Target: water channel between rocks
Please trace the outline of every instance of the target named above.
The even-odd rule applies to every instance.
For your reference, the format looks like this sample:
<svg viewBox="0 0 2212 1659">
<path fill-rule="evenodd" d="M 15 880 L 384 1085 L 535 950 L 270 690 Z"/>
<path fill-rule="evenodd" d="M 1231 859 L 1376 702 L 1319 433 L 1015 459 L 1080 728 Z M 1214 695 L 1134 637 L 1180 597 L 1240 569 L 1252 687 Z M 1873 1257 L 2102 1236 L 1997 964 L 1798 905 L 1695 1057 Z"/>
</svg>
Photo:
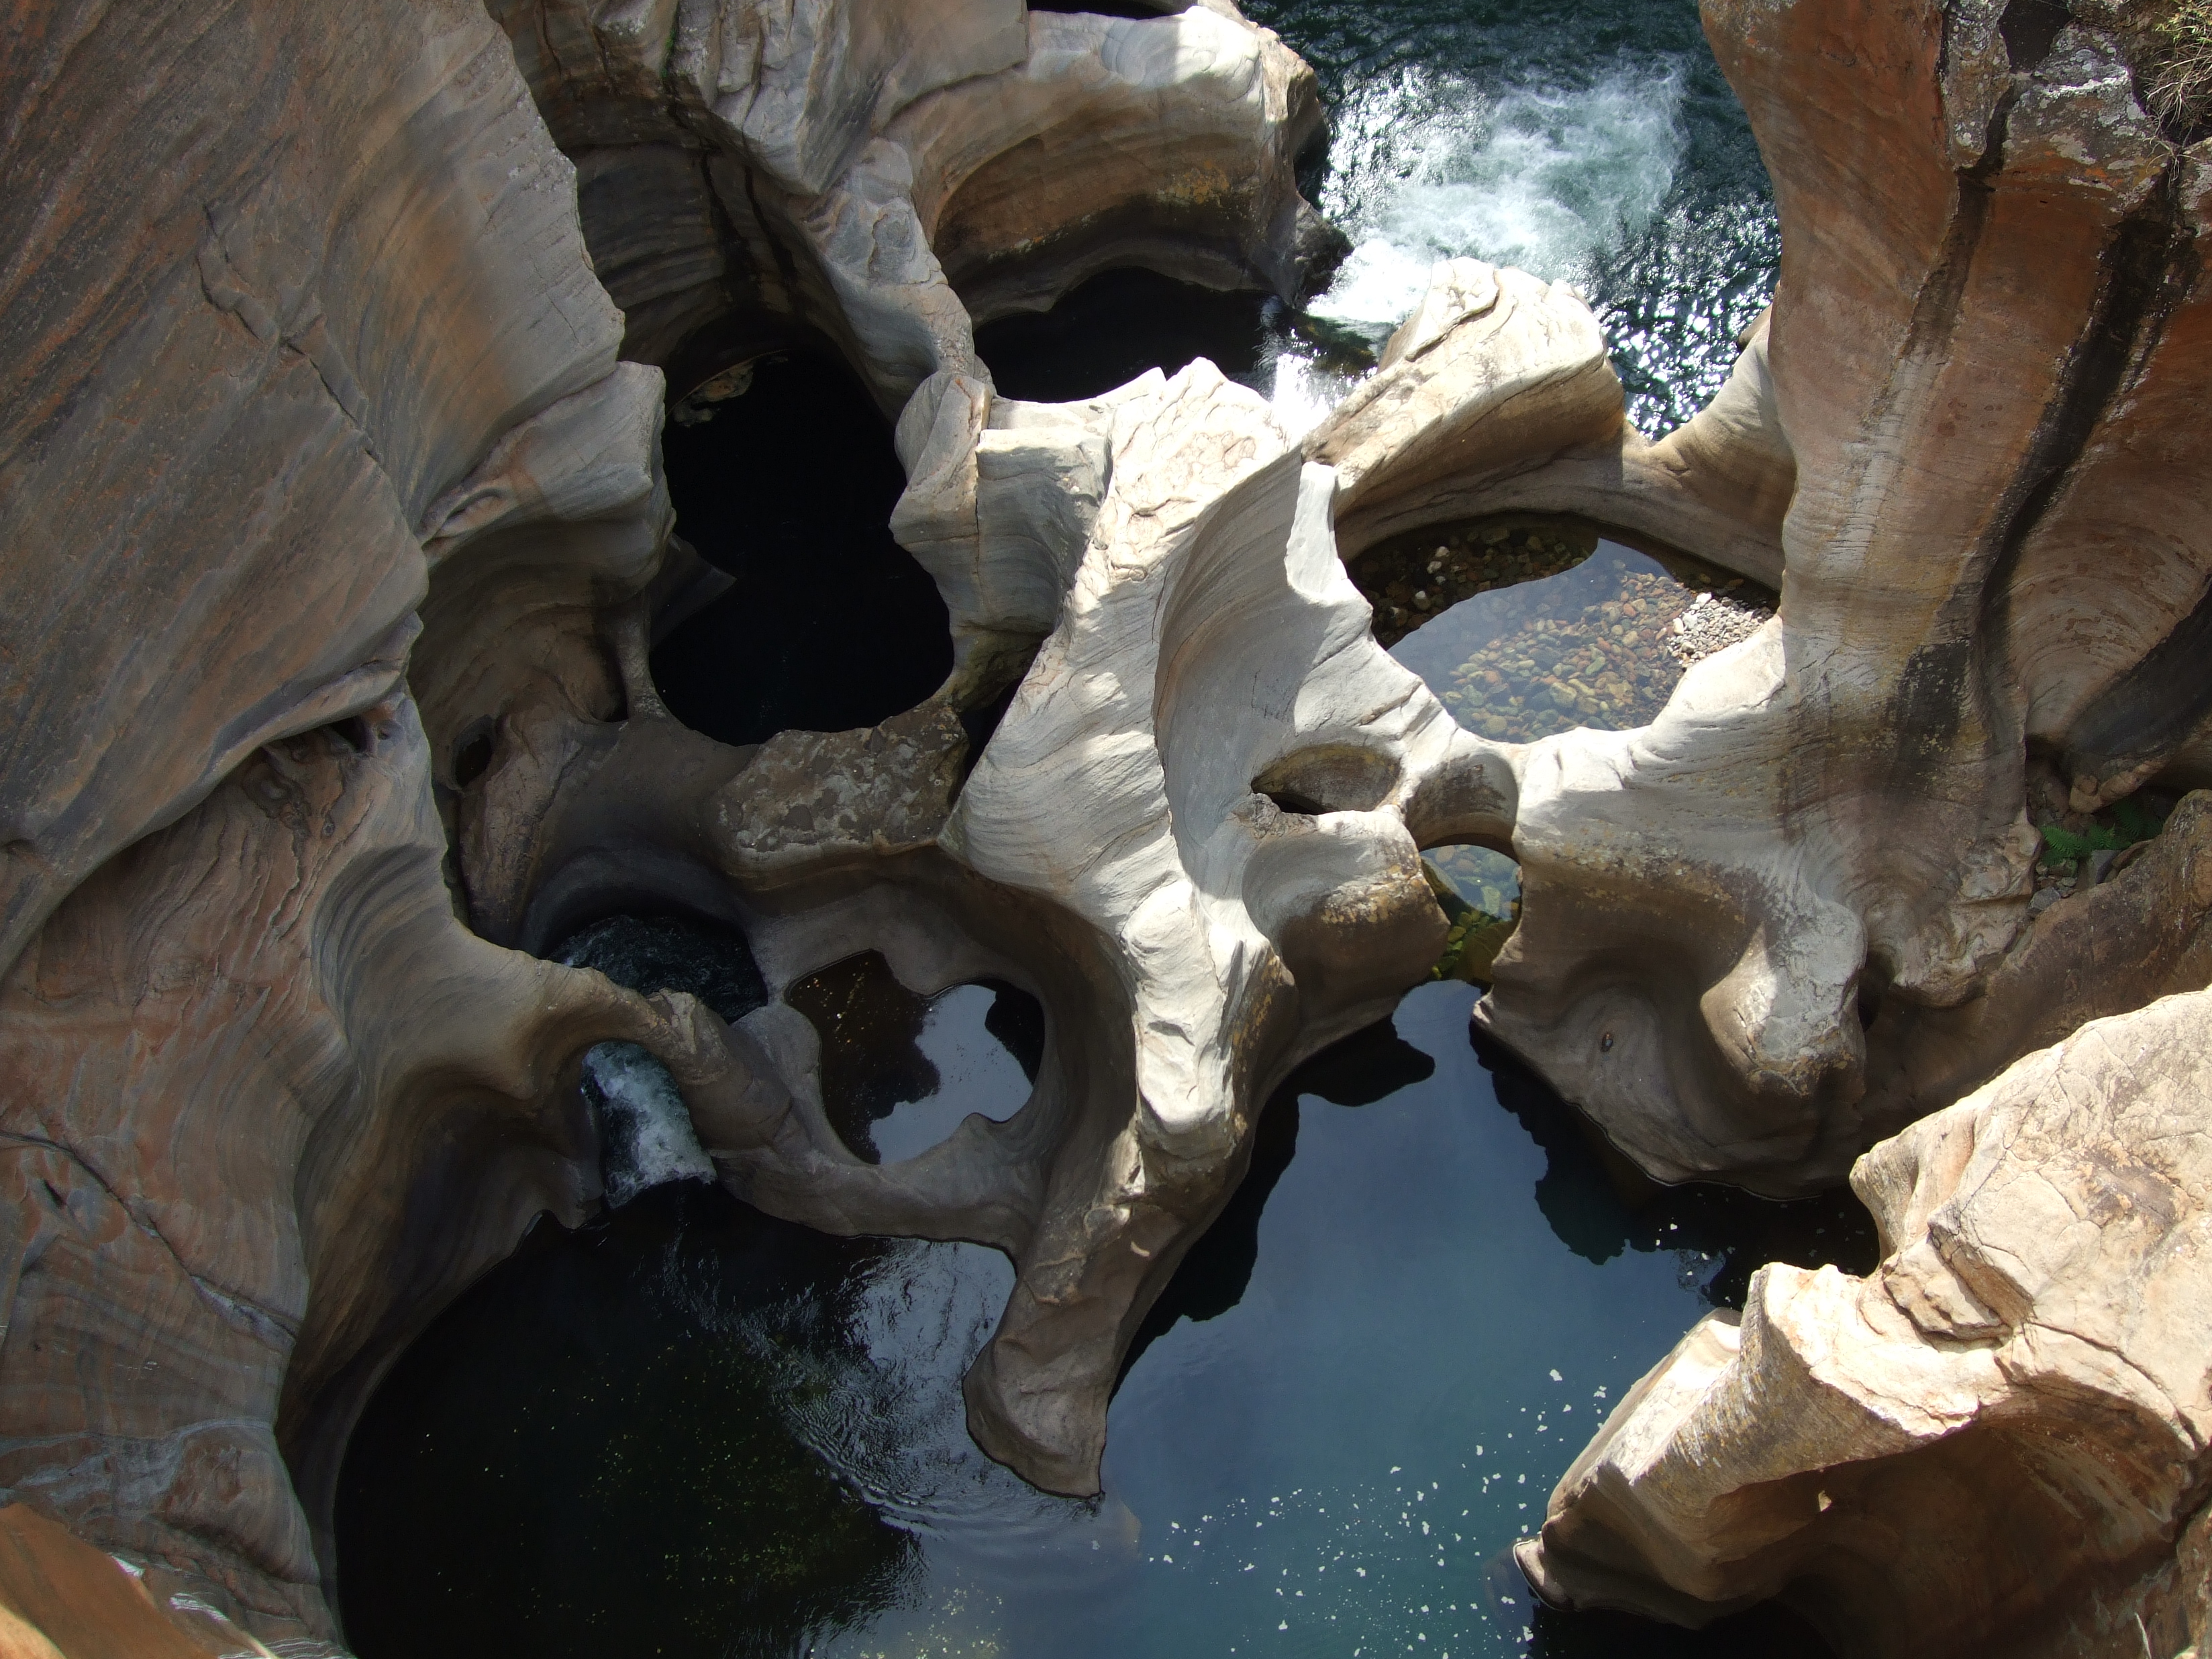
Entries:
<svg viewBox="0 0 2212 1659">
<path fill-rule="evenodd" d="M 526 1651 L 536 1656 L 905 1656 L 1603 1655 L 1609 1658 L 1818 1653 L 1815 1639 L 1771 1609 L 1694 1635 L 1608 1616 L 1562 1617 L 1534 1607 L 1509 1553 L 1613 1403 L 1707 1310 L 1739 1303 L 1759 1262 L 1871 1264 L 1871 1224 L 1848 1195 L 1781 1206 L 1717 1188 L 1656 1189 L 1591 1147 L 1574 1112 L 1469 1033 L 1476 987 L 1445 978 L 1413 992 L 1395 1018 L 1308 1063 L 1267 1109 L 1250 1174 L 1139 1332 L 1110 1415 L 1103 1498 L 1083 1503 L 1043 1496 L 984 1457 L 967 1437 L 959 1382 L 1012 1288 L 1011 1264 L 981 1246 L 830 1238 L 761 1216 L 717 1188 L 671 1079 L 641 1048 L 605 1043 L 587 1054 L 583 1078 L 603 1144 L 607 1212 L 572 1232 L 550 1222 L 431 1326 L 374 1397 L 349 1452 L 338 1505 L 340 1590 L 349 1638 L 365 1659 Z M 1372 549 L 1351 568 L 1375 605 L 1377 635 L 1473 729 L 1511 740 L 1650 720 L 1691 659 L 1756 628 L 1769 602 L 1754 588 L 1559 520 L 1449 525 Z M 983 982 L 920 996 L 868 951 L 770 988 L 737 930 L 689 917 L 627 915 L 593 922 L 551 952 L 641 989 L 686 988 L 728 1020 L 780 996 L 816 1026 L 827 1115 L 856 1156 L 895 1163 L 943 1139 L 970 1111 L 1002 1120 L 1022 1108 L 1044 1046 L 1042 1011 L 1014 987 Z M 1518 872 L 1502 854 L 1461 847 L 1431 854 L 1458 899 L 1495 917 L 1515 913 Z"/>
<path fill-rule="evenodd" d="M 1249 1175 L 1140 1330 L 1110 1413 L 1102 1498 L 1047 1498 L 982 1456 L 966 1436 L 958 1383 L 1012 1285 L 1007 1261 L 977 1245 L 831 1238 L 761 1216 L 718 1188 L 669 1079 L 642 1049 L 602 1044 L 584 1066 L 610 1204 L 574 1231 L 545 1221 L 404 1352 L 368 1406 L 347 1455 L 337 1507 L 338 1597 L 362 1659 L 989 1656 L 995 1659 L 1589 1656 L 1817 1656 L 1819 1642 L 1784 1613 L 1759 1611 L 1698 1633 L 1534 1607 L 1509 1554 L 1611 1405 L 1708 1310 L 1737 1304 L 1759 1262 L 1872 1264 L 1872 1225 L 1848 1194 L 1778 1206 L 1716 1188 L 1653 1188 L 1592 1146 L 1572 1109 L 1468 1031 L 1477 987 L 1447 978 L 1413 991 L 1394 1018 L 1308 1063 L 1266 1109 Z M 1334 116 L 1328 154 L 1309 183 L 1355 251 L 1303 316 L 1255 295 L 1210 295 L 1143 272 L 1107 271 L 1047 313 L 985 323 L 976 344 L 1006 396 L 1079 398 L 1206 355 L 1302 432 L 1364 371 L 1437 258 L 1471 254 L 1583 285 L 1608 329 L 1637 422 L 1656 436 L 1710 397 L 1772 286 L 1775 216 L 1748 131 L 1698 39 L 1695 0 L 1247 0 L 1316 65 Z M 842 364 L 796 351 L 724 367 L 663 436 L 681 532 L 737 584 L 659 641 L 653 676 L 678 718 L 729 743 L 870 724 L 927 697 L 951 662 L 942 603 L 884 526 L 902 483 L 887 425 Z M 1510 742 L 1650 720 L 1691 660 L 1756 628 L 1771 597 L 1572 523 L 1506 521 L 1442 526 L 1369 550 L 1352 569 L 1375 606 L 1376 636 L 1474 732 Z M 896 1162 L 943 1139 L 971 1111 L 1001 1119 L 1021 1109 L 1044 1041 L 1041 1012 L 1013 987 L 977 983 L 921 997 L 868 953 L 769 988 L 732 928 L 667 915 L 603 918 L 551 952 L 641 988 L 684 988 L 732 1020 L 780 995 L 814 1023 L 830 1121 L 859 1157 Z M 1510 918 L 1518 872 L 1500 853 L 1442 848 L 1431 854 L 1455 903 Z"/>
<path fill-rule="evenodd" d="M 535 1656 L 1013 1656 L 1717 1655 L 1819 1651 L 1786 1617 L 1764 1613 L 1697 1636 L 1605 1617 L 1564 1619 L 1534 1607 L 1506 1551 L 1540 1520 L 1549 1488 L 1623 1391 L 1711 1307 L 1737 1304 L 1757 1262 L 1870 1262 L 1870 1226 L 1847 1197 L 1776 1206 L 1716 1188 L 1657 1189 L 1623 1177 L 1585 1144 L 1572 1113 L 1508 1060 L 1477 1051 L 1468 1030 L 1473 987 L 1424 986 L 1382 1025 L 1310 1062 L 1267 1107 L 1249 1180 L 1186 1262 L 1142 1333 L 1110 1414 L 1104 1498 L 1085 1504 L 1042 1496 L 983 1457 L 966 1437 L 958 1383 L 1012 1284 L 1006 1260 L 980 1246 L 830 1238 L 763 1218 L 681 1168 L 574 1232 L 548 1224 L 431 1327 L 377 1394 L 349 1452 L 338 1514 L 348 1633 L 366 1659 L 526 1651 Z M 1007 1078 L 1034 1062 L 1029 1012 L 987 987 L 919 1000 L 866 963 L 813 984 L 875 1036 L 848 1056 L 835 1092 L 893 1101 L 878 1134 L 918 1106 L 944 1132 L 969 1103 L 1003 1115 Z M 749 999 L 742 943 L 701 924 L 648 917 L 588 929 L 569 953 L 743 1003 Z"/>
</svg>

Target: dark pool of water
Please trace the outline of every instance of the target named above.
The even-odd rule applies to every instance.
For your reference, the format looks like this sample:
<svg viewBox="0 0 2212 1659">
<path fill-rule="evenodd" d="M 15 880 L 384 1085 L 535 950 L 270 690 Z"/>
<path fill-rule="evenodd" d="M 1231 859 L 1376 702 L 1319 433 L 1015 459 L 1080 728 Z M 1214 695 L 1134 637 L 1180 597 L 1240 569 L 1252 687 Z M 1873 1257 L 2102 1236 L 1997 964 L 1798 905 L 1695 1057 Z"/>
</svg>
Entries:
<svg viewBox="0 0 2212 1659">
<path fill-rule="evenodd" d="M 889 516 L 905 484 L 888 423 L 849 369 L 829 356 L 793 351 L 759 361 L 746 393 L 716 404 L 709 422 L 665 426 L 661 444 L 678 531 L 708 561 L 737 578 L 734 587 L 662 640 L 651 656 L 654 682 L 672 712 L 693 729 L 732 744 L 761 741 L 783 729 L 837 731 L 871 726 L 927 700 L 950 672 L 952 659 L 947 612 L 931 577 L 890 535 Z"/>
<path fill-rule="evenodd" d="M 976 347 L 1002 396 L 1030 401 L 1073 401 L 1103 395 L 1156 367 L 1170 376 L 1198 357 L 1206 357 L 1229 378 L 1257 386 L 1270 338 L 1267 299 L 1255 293 L 1216 291 L 1137 268 L 1103 272 L 1077 287 L 1046 312 L 1013 313 L 984 324 L 975 331 Z"/>
<path fill-rule="evenodd" d="M 1615 1168 L 1539 1083 L 1469 1038 L 1470 988 L 1439 983 L 1413 993 L 1395 1019 L 1312 1062 L 1267 1109 L 1252 1176 L 1153 1311 L 1112 1409 L 1103 1499 L 1046 1498 L 978 1454 L 964 1435 L 957 1382 L 1012 1284 L 1004 1258 L 975 1246 L 830 1240 L 766 1219 L 702 1184 L 665 1186 L 572 1233 L 548 1225 L 438 1321 L 377 1394 L 348 1456 L 339 1508 L 340 1588 L 350 1638 L 366 1659 L 526 1651 L 537 1656 L 728 1655 L 1219 1656 L 1818 1654 L 1818 1644 L 1784 1617 L 1764 1614 L 1697 1636 L 1621 1620 L 1559 1617 L 1534 1607 L 1506 1553 L 1611 1403 L 1709 1307 L 1738 1302 L 1758 1261 L 1871 1263 L 1871 1226 L 1847 1197 L 1778 1206 L 1717 1188 L 1656 1189 Z"/>
<path fill-rule="evenodd" d="M 1046 1027 L 1042 1005 L 1018 988 L 999 981 L 957 986 L 927 998 L 902 986 L 880 953 L 869 951 L 810 975 L 786 992 L 785 1001 L 811 1019 L 821 1040 L 819 1078 L 825 1112 L 834 1129 L 856 1155 L 871 1163 L 898 1163 L 941 1143 L 971 1113 L 1003 1121 L 1025 1104 L 1042 1057 Z"/>
</svg>

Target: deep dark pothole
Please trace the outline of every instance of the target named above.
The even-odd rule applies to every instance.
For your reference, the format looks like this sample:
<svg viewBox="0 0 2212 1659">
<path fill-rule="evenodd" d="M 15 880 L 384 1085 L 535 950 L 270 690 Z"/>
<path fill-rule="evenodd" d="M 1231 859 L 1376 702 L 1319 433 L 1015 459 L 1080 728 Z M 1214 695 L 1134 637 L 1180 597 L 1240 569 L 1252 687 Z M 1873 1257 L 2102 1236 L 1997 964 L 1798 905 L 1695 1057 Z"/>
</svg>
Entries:
<svg viewBox="0 0 2212 1659">
<path fill-rule="evenodd" d="M 1208 358 L 1228 378 L 1259 388 L 1271 338 L 1269 301 L 1256 293 L 1218 291 L 1135 267 L 1107 270 L 1081 283 L 1046 311 L 1015 313 L 983 324 L 975 330 L 975 344 L 1001 396 L 1028 401 L 1066 402 L 1103 396 L 1155 367 L 1171 376 L 1198 357 Z"/>
<path fill-rule="evenodd" d="M 969 1113 L 1003 1121 L 1025 1104 L 1042 1058 L 1046 1026 L 1042 1004 L 1015 987 L 997 980 L 954 987 L 933 997 L 924 997 L 901 984 L 881 953 L 871 951 L 822 969 L 790 987 L 784 1000 L 811 1021 L 821 1040 L 819 1077 L 825 1114 L 847 1147 L 868 1163 L 897 1163 L 927 1150 L 950 1136 Z"/>
<path fill-rule="evenodd" d="M 791 351 L 761 358 L 733 379 L 744 391 L 710 403 L 678 404 L 662 435 L 664 459 L 680 535 L 709 562 L 736 579 L 732 589 L 674 629 L 652 652 L 653 678 L 670 711 L 692 729 L 733 745 L 759 742 L 781 730 L 841 731 L 872 726 L 926 701 L 944 681 L 953 662 L 947 612 L 932 578 L 890 534 L 889 517 L 905 485 L 889 423 L 845 365 L 822 354 Z"/>
</svg>

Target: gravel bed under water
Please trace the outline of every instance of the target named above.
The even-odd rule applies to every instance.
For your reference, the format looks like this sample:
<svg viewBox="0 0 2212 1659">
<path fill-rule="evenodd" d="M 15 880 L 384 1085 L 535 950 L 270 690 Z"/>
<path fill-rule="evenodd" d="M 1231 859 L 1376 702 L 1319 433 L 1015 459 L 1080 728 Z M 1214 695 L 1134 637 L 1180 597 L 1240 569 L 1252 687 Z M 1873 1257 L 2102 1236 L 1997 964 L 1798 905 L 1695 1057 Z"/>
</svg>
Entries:
<svg viewBox="0 0 2212 1659">
<path fill-rule="evenodd" d="M 1427 683 L 1468 730 L 1494 739 L 1524 743 L 1580 726 L 1620 731 L 1650 723 L 1664 706 L 1688 664 L 1749 635 L 1774 611 L 1773 596 L 1755 585 L 1673 556 L 1662 559 L 1569 521 L 1483 521 L 1425 532 L 1373 549 L 1352 565 L 1351 574 L 1374 605 L 1376 637 Z"/>
</svg>

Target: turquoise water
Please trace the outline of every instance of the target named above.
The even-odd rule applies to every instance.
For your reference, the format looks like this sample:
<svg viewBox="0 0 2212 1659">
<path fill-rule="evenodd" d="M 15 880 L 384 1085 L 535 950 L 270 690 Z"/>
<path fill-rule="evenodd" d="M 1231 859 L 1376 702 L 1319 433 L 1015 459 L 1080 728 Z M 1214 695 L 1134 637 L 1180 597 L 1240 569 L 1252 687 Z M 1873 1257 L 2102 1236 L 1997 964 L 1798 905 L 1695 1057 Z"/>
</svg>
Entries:
<svg viewBox="0 0 2212 1659">
<path fill-rule="evenodd" d="M 1471 255 L 1577 285 L 1605 322 L 1638 424 L 1653 436 L 1681 423 L 1720 386 L 1736 354 L 1735 337 L 1771 299 L 1780 243 L 1770 186 L 1744 117 L 1705 46 L 1692 0 L 1249 0 L 1246 14 L 1276 30 L 1316 68 L 1333 117 L 1326 167 L 1310 184 L 1319 206 L 1352 237 L 1355 251 L 1312 311 L 1378 340 L 1415 306 L 1434 260 Z M 1292 356 L 1278 373 L 1277 403 L 1310 419 L 1343 383 Z"/>
</svg>

